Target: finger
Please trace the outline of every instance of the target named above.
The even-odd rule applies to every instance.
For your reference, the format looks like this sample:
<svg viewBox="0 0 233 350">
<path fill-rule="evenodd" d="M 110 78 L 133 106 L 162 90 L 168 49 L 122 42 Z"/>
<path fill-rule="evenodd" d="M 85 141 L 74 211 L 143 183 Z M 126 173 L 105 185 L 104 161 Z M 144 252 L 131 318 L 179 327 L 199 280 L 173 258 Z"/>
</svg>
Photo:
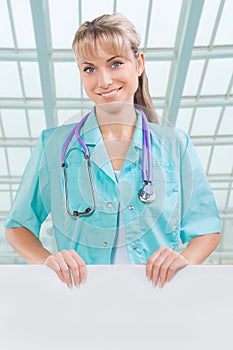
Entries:
<svg viewBox="0 0 233 350">
<path fill-rule="evenodd" d="M 87 267 L 85 262 L 77 252 L 73 250 L 71 250 L 71 254 L 74 260 L 75 260 L 79 267 L 79 275 L 80 283 L 85 283 L 87 276 Z"/>
<path fill-rule="evenodd" d="M 174 276 L 177 271 L 183 268 L 188 265 L 188 261 L 184 258 L 185 257 L 179 256 L 180 257 L 175 260 L 174 260 L 172 264 L 169 266 L 167 276 L 167 282 L 169 282 Z"/>
<path fill-rule="evenodd" d="M 56 273 L 60 280 L 64 283 L 65 281 L 59 265 L 56 261 L 53 255 L 50 255 L 46 260 L 44 264 L 50 268 Z"/>
<path fill-rule="evenodd" d="M 155 288 L 157 286 L 160 275 L 160 272 L 162 264 L 163 264 L 167 257 L 170 253 L 170 251 L 168 249 L 164 249 L 159 256 L 154 262 L 153 267 L 152 278 L 152 282 Z"/>
<path fill-rule="evenodd" d="M 79 286 L 81 281 L 80 274 L 79 263 L 74 257 L 74 251 L 69 251 L 63 250 L 65 251 L 62 251 L 63 256 L 70 269 L 70 272 L 73 278 L 74 285 L 78 287 Z M 76 254 L 78 255 L 77 252 Z"/>
<path fill-rule="evenodd" d="M 148 280 L 151 280 L 152 279 L 153 271 L 153 267 L 154 261 L 158 258 L 162 251 L 161 247 L 155 251 L 149 258 L 146 265 L 146 275 Z"/>
<path fill-rule="evenodd" d="M 65 282 L 69 288 L 72 288 L 72 281 L 69 267 L 63 256 L 63 253 L 65 252 L 59 252 L 54 255 L 57 263 L 59 264 L 61 272 L 63 276 Z"/>
<path fill-rule="evenodd" d="M 160 276 L 159 274 L 160 282 L 160 287 L 162 288 L 168 280 L 168 276 L 169 270 L 171 274 L 173 273 L 174 263 L 177 258 L 177 253 L 175 252 L 171 252 L 167 257 L 163 263 L 160 269 Z M 171 277 L 172 279 L 172 276 Z"/>
</svg>

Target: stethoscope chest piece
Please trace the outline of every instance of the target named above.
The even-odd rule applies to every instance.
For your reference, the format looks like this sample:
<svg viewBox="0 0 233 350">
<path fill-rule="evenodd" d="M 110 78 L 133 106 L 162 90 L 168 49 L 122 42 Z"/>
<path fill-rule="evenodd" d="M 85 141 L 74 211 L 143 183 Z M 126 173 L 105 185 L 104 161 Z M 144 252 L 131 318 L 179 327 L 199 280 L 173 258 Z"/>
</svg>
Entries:
<svg viewBox="0 0 233 350">
<path fill-rule="evenodd" d="M 154 201 L 155 199 L 155 193 L 153 189 L 152 183 L 147 181 L 144 181 L 144 185 L 143 186 L 138 192 L 138 198 L 144 203 L 150 203 Z"/>
</svg>

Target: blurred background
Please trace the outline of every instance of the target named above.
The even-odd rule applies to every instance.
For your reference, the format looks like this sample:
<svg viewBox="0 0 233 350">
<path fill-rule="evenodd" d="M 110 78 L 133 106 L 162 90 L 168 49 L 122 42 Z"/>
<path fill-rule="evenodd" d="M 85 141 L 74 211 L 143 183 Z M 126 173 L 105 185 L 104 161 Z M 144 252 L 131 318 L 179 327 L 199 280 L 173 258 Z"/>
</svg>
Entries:
<svg viewBox="0 0 233 350">
<path fill-rule="evenodd" d="M 187 132 L 191 137 L 214 192 L 222 223 L 222 233 L 221 242 L 217 250 L 208 258 L 207 263 L 216 264 L 233 264 L 233 20 L 233 0 L 94 0 L 0 0 L 0 264 L 24 263 L 6 242 L 4 236 L 4 221 L 17 190 L 24 169 L 39 135 L 43 129 L 65 123 L 74 115 L 90 108 L 91 105 L 82 88 L 79 73 L 72 54 L 71 47 L 74 34 L 79 25 L 86 20 L 91 20 L 104 13 L 121 12 L 133 22 L 141 35 L 141 49 L 146 55 L 146 69 L 149 79 L 150 91 L 161 122 L 167 121 L 171 124 Z M 42 240 L 45 246 L 54 251 L 56 250 L 50 216 L 42 226 Z"/>
</svg>

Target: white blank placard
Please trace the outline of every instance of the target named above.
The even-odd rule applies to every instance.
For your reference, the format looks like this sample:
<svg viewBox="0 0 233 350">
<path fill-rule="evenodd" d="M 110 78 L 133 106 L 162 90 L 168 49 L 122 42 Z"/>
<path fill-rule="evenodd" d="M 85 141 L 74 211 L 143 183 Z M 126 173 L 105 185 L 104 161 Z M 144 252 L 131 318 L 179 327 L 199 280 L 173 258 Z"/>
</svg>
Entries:
<svg viewBox="0 0 233 350">
<path fill-rule="evenodd" d="M 86 284 L 78 289 L 70 290 L 58 280 L 55 274 L 45 266 L 0 266 L 0 348 L 6 350 L 71 350 L 76 349 L 87 350 L 91 349 L 100 350 L 150 350 L 154 349 L 163 350 L 208 350 L 231 349 L 233 345 L 232 334 L 233 294 L 233 266 L 189 266 L 178 273 L 173 280 L 162 289 L 155 288 L 145 279 L 144 266 L 118 266 L 88 266 L 88 278 Z"/>
</svg>

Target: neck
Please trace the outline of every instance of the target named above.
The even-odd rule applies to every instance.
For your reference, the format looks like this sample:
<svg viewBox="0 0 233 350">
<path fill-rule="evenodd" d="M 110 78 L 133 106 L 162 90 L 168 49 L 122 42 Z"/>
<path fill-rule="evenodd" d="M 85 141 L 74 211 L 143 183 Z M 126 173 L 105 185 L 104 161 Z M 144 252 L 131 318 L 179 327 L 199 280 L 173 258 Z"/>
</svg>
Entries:
<svg viewBox="0 0 233 350">
<path fill-rule="evenodd" d="M 102 135 L 105 139 L 111 139 L 115 138 L 120 139 L 122 138 L 127 139 L 131 139 L 136 125 L 137 119 L 136 113 L 134 107 L 135 106 L 131 104 L 127 104 L 113 103 L 115 104 L 96 105 L 96 116 Z"/>
</svg>

